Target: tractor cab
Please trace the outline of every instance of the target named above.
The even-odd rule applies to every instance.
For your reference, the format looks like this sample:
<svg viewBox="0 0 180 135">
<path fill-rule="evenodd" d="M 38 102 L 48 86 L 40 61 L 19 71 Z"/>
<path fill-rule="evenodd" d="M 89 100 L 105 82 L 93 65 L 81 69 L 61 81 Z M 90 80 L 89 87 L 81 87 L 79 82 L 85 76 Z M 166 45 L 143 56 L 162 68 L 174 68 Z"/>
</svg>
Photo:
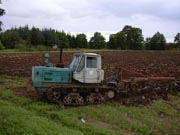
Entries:
<svg viewBox="0 0 180 135">
<path fill-rule="evenodd" d="M 101 69 L 101 56 L 97 54 L 93 53 L 79 53 L 75 54 L 73 59 L 69 67 L 73 72 L 73 79 L 82 83 L 101 83 L 104 79 L 104 70 Z"/>
<path fill-rule="evenodd" d="M 70 65 L 69 64 L 69 68 L 62 68 L 53 66 L 53 64 L 49 63 L 49 54 L 46 53 L 45 56 L 45 66 L 33 66 L 32 71 L 32 81 L 35 88 L 38 88 L 46 90 L 46 88 L 52 85 L 61 84 L 67 84 L 72 83 L 73 80 L 77 81 L 81 83 L 101 83 L 104 79 L 104 70 L 101 69 L 101 56 L 97 54 L 93 53 L 79 53 L 75 54 L 73 59 Z"/>
</svg>

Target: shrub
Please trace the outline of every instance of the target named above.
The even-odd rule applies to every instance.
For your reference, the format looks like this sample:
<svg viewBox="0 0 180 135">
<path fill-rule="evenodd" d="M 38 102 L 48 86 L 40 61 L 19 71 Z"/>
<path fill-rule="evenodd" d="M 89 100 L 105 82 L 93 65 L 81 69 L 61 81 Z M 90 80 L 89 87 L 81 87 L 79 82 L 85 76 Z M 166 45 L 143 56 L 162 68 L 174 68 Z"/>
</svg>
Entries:
<svg viewBox="0 0 180 135">
<path fill-rule="evenodd" d="M 51 49 L 52 48 L 42 45 L 38 45 L 36 48 L 37 51 L 50 51 Z"/>
<path fill-rule="evenodd" d="M 0 50 L 6 49 L 5 48 L 0 40 Z"/>
</svg>

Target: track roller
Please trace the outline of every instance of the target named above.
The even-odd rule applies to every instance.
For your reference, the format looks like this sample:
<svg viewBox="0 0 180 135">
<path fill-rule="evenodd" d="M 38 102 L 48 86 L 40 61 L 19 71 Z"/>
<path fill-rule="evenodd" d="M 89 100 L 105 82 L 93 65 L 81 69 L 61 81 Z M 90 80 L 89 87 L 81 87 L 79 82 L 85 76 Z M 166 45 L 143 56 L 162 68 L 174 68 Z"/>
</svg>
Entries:
<svg viewBox="0 0 180 135">
<path fill-rule="evenodd" d="M 99 104 L 105 102 L 105 96 L 103 94 L 99 93 L 92 93 L 86 97 L 86 100 L 87 104 Z"/>
<path fill-rule="evenodd" d="M 47 94 L 48 100 L 50 100 L 52 102 L 58 103 L 60 100 L 61 94 L 59 90 L 55 88 L 51 87 L 47 90 Z"/>
<path fill-rule="evenodd" d="M 73 105 L 71 106 L 76 105 L 83 105 L 84 103 L 84 98 L 82 96 L 81 97 L 79 93 L 69 93 L 69 94 L 64 96 L 63 99 L 63 103 L 66 105 Z"/>
</svg>

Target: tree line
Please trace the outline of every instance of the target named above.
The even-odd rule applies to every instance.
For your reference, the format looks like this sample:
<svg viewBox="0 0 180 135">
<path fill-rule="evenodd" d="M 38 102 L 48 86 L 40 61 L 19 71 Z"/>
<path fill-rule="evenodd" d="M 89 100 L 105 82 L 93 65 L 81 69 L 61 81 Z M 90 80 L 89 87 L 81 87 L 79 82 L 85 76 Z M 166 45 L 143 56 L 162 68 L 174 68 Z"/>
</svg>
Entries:
<svg viewBox="0 0 180 135">
<path fill-rule="evenodd" d="M 20 47 L 30 47 L 28 46 L 34 47 L 39 46 L 39 45 L 48 47 L 59 46 L 57 47 L 63 46 L 63 48 L 86 48 L 99 49 L 106 48 L 106 44 L 105 39 L 101 34 L 102 33 L 96 32 L 94 35 L 90 40 L 89 43 L 86 36 L 86 35 L 82 33 L 76 35 L 76 36 L 69 34 L 71 33 L 66 33 L 63 31 L 58 31 L 50 28 L 50 29 L 45 28 L 45 29 L 40 30 L 39 28 L 35 28 L 35 27 L 30 28 L 27 26 L 23 26 L 25 27 L 13 28 L 0 33 L 0 40 L 5 48 L 10 49 L 12 49 Z"/>
<path fill-rule="evenodd" d="M 127 49 L 134 50 L 140 50 L 144 49 L 149 50 L 155 50 L 176 49 L 180 49 L 180 33 L 177 33 L 174 38 L 174 42 L 172 43 L 168 43 L 167 44 L 166 39 L 162 33 L 158 32 L 156 33 L 151 37 L 144 39 L 142 32 L 143 31 L 139 28 L 133 27 L 129 25 L 124 26 L 124 28 L 120 31 L 114 34 L 110 34 L 109 39 L 106 43 L 106 41 L 104 36 L 99 32 L 95 32 L 93 36 L 91 37 L 89 41 L 88 41 L 86 36 L 84 33 L 78 34 L 74 36 L 69 33 L 65 33 L 64 31 L 58 31 L 50 28 L 50 29 L 44 28 L 46 29 L 40 29 L 35 27 L 29 28 L 28 25 L 27 25 L 23 27 L 16 28 L 12 28 L 1 33 L 1 29 L 2 23 L 0 20 L 0 49 L 8 48 L 6 49 L 22 48 L 26 49 L 27 48 L 36 47 L 40 46 L 47 47 L 57 46 L 58 47 L 62 46 L 64 48 L 81 48 L 102 49 L 106 48 L 111 49 L 119 49 L 123 50 Z M 5 10 L 1 8 L 0 9 L 0 17 L 4 15 L 5 14 Z M 0 4 L 1 4 L 1 0 L 0 0 Z"/>
<path fill-rule="evenodd" d="M 144 49 L 149 50 L 162 50 L 175 48 L 176 49 L 180 48 L 180 33 L 177 33 L 174 38 L 174 42 L 172 43 L 167 43 L 165 38 L 163 34 L 159 32 L 155 33 L 152 37 L 149 37 L 144 40 L 143 34 L 141 29 L 127 25 L 120 31 L 114 34 L 110 34 L 108 43 L 107 41 L 106 43 L 105 37 L 99 32 L 95 32 L 93 36 L 92 36 L 88 42 L 86 35 L 83 33 L 75 35 L 71 35 L 70 33 L 66 33 L 63 31 L 58 31 L 50 28 L 50 29 L 44 28 L 46 29 L 40 29 L 35 27 L 29 28 L 27 24 L 26 26 L 23 27 L 13 28 L 10 29 L 0 33 L 0 36 L 1 46 L 8 49 L 33 47 L 39 46 L 39 45 L 47 47 L 57 46 L 58 47 L 63 46 L 63 48 L 81 48 L 102 49 L 106 48 L 111 49 L 119 49 L 123 50 L 127 49 L 134 50 L 140 50 Z"/>
</svg>

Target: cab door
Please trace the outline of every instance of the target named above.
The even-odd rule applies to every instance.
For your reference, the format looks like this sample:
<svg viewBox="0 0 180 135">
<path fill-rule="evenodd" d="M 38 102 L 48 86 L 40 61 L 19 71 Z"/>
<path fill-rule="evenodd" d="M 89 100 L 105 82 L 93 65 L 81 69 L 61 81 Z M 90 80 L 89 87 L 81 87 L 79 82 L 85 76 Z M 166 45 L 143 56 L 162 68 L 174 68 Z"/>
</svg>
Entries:
<svg viewBox="0 0 180 135">
<path fill-rule="evenodd" d="M 82 83 L 85 83 L 85 56 L 79 56 L 78 55 L 77 60 L 74 66 L 75 70 L 74 68 L 75 71 L 73 73 L 73 79 Z"/>
<path fill-rule="evenodd" d="M 82 83 L 101 83 L 101 82 L 104 78 L 104 72 L 105 71 L 101 70 L 101 58 L 96 56 L 97 55 L 85 55 L 77 57 L 78 59 L 75 70 L 73 73 L 73 79 Z"/>
<path fill-rule="evenodd" d="M 98 58 L 94 56 L 95 57 L 91 56 L 86 56 L 85 64 L 84 75 L 84 79 L 85 83 L 99 83 L 100 81 L 100 75 L 98 65 Z"/>
</svg>

